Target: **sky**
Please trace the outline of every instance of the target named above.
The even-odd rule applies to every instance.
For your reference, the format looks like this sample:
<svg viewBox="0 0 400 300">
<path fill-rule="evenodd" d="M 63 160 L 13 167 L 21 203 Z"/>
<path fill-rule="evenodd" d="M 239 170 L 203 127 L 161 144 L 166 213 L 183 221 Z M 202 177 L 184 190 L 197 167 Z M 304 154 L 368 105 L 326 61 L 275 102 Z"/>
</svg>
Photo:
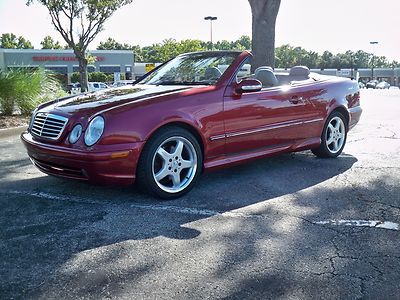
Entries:
<svg viewBox="0 0 400 300">
<path fill-rule="evenodd" d="M 301 47 L 321 53 L 326 50 L 336 53 L 348 50 L 362 50 L 379 55 L 385 55 L 388 59 L 400 61 L 400 28 L 399 24 L 400 0 L 282 0 L 276 26 L 276 45 L 288 44 Z M 207 15 L 217 16 L 218 20 L 214 22 L 214 40 L 236 40 L 242 35 L 251 35 L 251 11 L 247 0 L 135 0 L 133 3 L 120 9 L 105 24 L 105 28 L 88 48 L 95 49 L 98 44 L 110 37 L 122 43 L 135 44 L 145 46 L 160 42 L 166 38 L 210 40 L 209 23 L 203 19 Z M 40 48 L 40 42 L 47 34 L 65 44 L 61 36 L 53 29 L 46 9 L 39 4 L 25 6 L 26 0 L 0 0 L 0 34 L 9 32 L 23 36 L 32 42 L 35 48 Z M 369 41 L 378 41 L 379 45 L 371 46 Z"/>
</svg>

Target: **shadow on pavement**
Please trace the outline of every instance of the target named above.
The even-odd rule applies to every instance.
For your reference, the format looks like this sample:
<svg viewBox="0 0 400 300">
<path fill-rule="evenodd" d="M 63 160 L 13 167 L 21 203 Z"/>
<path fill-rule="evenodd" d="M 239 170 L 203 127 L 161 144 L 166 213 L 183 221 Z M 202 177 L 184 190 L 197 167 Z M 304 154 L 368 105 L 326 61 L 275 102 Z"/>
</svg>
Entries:
<svg viewBox="0 0 400 300">
<path fill-rule="evenodd" d="M 202 233 L 186 224 L 212 216 L 202 211 L 222 213 L 297 192 L 319 184 L 349 170 L 358 159 L 350 155 L 345 155 L 333 160 L 321 160 L 308 153 L 300 153 L 283 155 L 273 158 L 260 160 L 253 163 L 203 175 L 198 182 L 196 187 L 186 196 L 174 201 L 162 202 L 139 193 L 135 188 L 103 187 L 45 176 L 9 182 L 3 182 L 0 186 L 1 200 L 0 225 L 2 229 L 0 236 L 0 250 L 2 256 L 0 277 L 9 279 L 5 281 L 1 280 L 0 291 L 7 296 L 29 296 L 35 291 L 39 293 L 44 291 L 40 286 L 53 280 L 62 280 L 60 268 L 68 268 L 68 262 L 74 259 L 76 254 L 92 249 L 101 247 L 105 249 L 101 258 L 110 260 L 111 264 L 120 257 L 126 255 L 126 250 L 115 245 L 130 240 L 145 240 L 158 237 L 185 240 L 192 240 Z M 79 269 L 79 262 L 78 269 L 71 271 L 75 277 L 73 281 L 90 290 L 91 295 L 100 296 L 98 288 L 104 284 L 103 277 L 96 278 Z M 139 262 L 134 266 L 126 267 L 124 273 L 136 279 L 146 275 L 154 266 Z M 176 207 L 176 211 L 146 209 L 146 205 Z M 263 230 L 266 236 L 272 239 L 280 235 L 267 226 Z M 26 193 L 50 194 L 59 198 L 55 199 L 30 196 Z M 178 208 L 194 208 L 196 213 L 181 213 Z M 255 241 L 249 240 L 250 236 L 243 238 L 251 249 Z M 14 161 L 15 168 L 25 165 L 26 161 Z M 252 251 L 246 251 L 246 256 L 236 262 L 244 261 L 252 255 Z M 26 192 L 21 194 L 6 192 L 11 190 Z M 113 244 L 113 251 L 107 248 Z M 112 278 L 108 278 L 106 282 L 112 282 Z M 11 166 L 7 165 L 8 170 L 12 170 Z"/>
</svg>

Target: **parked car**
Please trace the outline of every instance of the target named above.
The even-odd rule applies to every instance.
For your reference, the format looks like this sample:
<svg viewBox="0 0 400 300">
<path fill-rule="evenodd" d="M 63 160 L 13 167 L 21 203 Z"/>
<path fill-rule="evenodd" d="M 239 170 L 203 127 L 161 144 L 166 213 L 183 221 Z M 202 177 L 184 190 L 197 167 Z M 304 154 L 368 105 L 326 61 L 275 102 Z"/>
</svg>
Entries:
<svg viewBox="0 0 400 300">
<path fill-rule="evenodd" d="M 89 92 L 98 91 L 105 89 L 108 89 L 109 87 L 108 85 L 102 82 L 88 82 L 88 90 Z"/>
<path fill-rule="evenodd" d="M 68 93 L 73 95 L 78 94 L 81 92 L 81 88 L 80 83 L 72 83 L 67 85 L 67 91 Z"/>
<path fill-rule="evenodd" d="M 130 85 L 134 83 L 134 80 L 119 80 L 121 81 L 117 81 L 112 84 L 112 87 L 119 87 L 127 85 Z"/>
<path fill-rule="evenodd" d="M 376 89 L 388 89 L 390 88 L 390 84 L 385 81 L 383 81 L 379 82 L 376 86 Z"/>
<path fill-rule="evenodd" d="M 379 83 L 378 80 L 372 80 L 366 83 L 366 87 L 367 89 L 371 88 L 375 89 L 377 84 Z"/>
<path fill-rule="evenodd" d="M 347 132 L 358 123 L 361 113 L 359 88 L 357 82 L 343 78 L 325 76 L 311 73 L 307 67 L 293 67 L 289 73 L 276 75 L 270 67 L 258 67 L 253 74 L 241 72 L 244 65 L 250 66 L 252 62 L 251 52 L 219 51 L 182 54 L 149 73 L 137 84 L 59 99 L 40 105 L 34 112 L 27 132 L 20 136 L 34 165 L 47 174 L 86 181 L 110 184 L 132 184 L 135 180 L 139 187 L 161 198 L 169 199 L 181 196 L 191 189 L 202 172 L 247 162 L 251 160 L 285 152 L 310 150 L 319 157 L 334 158 L 341 154 L 346 142 Z"/>
<path fill-rule="evenodd" d="M 358 84 L 360 89 L 364 88 L 367 86 L 361 81 L 359 81 Z"/>
<path fill-rule="evenodd" d="M 109 88 L 110 87 L 106 84 L 101 82 L 88 82 L 88 91 L 91 92 L 98 91 L 100 90 Z M 81 93 L 81 87 L 80 83 L 71 83 L 70 85 L 69 83 L 67 87 L 69 95 L 70 94 L 77 94 Z"/>
</svg>

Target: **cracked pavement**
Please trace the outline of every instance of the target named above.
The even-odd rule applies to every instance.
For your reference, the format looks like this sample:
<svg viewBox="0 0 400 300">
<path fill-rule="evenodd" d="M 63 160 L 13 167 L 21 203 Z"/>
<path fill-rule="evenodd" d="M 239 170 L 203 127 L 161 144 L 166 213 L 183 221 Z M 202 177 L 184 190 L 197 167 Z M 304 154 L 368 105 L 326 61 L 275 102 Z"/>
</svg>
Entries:
<svg viewBox="0 0 400 300">
<path fill-rule="evenodd" d="M 400 263 L 400 231 L 369 227 L 337 226 L 315 223 L 332 220 L 377 220 L 400 224 L 400 90 L 362 90 L 362 104 L 364 111 L 361 121 L 349 134 L 344 153 L 339 158 L 331 160 L 317 159 L 309 151 L 259 160 L 253 163 L 203 175 L 190 194 L 178 200 L 161 202 L 141 194 L 133 187 L 103 187 L 45 176 L 32 166 L 17 136 L 0 139 L 0 258 L 0 299 L 194 299 L 217 298 L 239 299 L 302 298 L 347 299 L 399 299 Z"/>
</svg>

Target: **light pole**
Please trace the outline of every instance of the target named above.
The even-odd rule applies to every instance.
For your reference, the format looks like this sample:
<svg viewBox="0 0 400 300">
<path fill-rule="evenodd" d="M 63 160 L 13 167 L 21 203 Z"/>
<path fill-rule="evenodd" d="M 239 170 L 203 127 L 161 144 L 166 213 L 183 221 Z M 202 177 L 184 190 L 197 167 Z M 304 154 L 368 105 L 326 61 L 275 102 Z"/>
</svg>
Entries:
<svg viewBox="0 0 400 300">
<path fill-rule="evenodd" d="M 374 58 L 375 54 L 373 53 L 371 54 L 373 54 L 372 58 L 371 75 L 371 80 L 375 79 L 374 78 L 374 62 L 375 64 Z M 377 41 L 370 41 L 370 45 L 375 46 L 373 45 L 377 45 L 380 43 Z"/>
<path fill-rule="evenodd" d="M 209 16 L 208 16 L 203 19 L 208 21 L 210 21 L 210 35 L 211 47 L 211 51 L 213 48 L 213 24 L 212 26 L 213 21 L 217 20 L 217 17 Z"/>
</svg>

